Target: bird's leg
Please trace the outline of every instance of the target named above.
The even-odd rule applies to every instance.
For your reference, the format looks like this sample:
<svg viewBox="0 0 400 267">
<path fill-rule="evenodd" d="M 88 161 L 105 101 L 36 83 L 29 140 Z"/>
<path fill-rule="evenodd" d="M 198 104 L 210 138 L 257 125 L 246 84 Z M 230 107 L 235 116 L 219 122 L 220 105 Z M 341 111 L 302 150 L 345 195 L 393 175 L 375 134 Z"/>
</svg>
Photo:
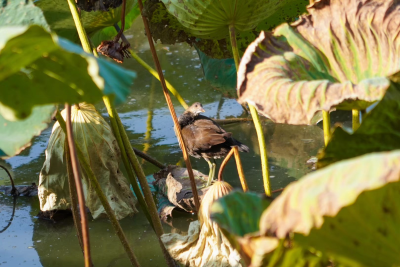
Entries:
<svg viewBox="0 0 400 267">
<path fill-rule="evenodd" d="M 208 158 L 204 158 L 207 162 L 209 166 L 210 171 L 209 172 L 208 180 L 206 186 L 209 186 L 211 183 L 214 177 L 215 170 L 214 165 L 215 167 L 215 163 L 213 166 L 213 164 Z"/>
<path fill-rule="evenodd" d="M 213 157 L 213 161 L 212 165 L 213 171 L 212 176 L 214 180 L 216 169 L 216 162 L 214 158 Z"/>
</svg>

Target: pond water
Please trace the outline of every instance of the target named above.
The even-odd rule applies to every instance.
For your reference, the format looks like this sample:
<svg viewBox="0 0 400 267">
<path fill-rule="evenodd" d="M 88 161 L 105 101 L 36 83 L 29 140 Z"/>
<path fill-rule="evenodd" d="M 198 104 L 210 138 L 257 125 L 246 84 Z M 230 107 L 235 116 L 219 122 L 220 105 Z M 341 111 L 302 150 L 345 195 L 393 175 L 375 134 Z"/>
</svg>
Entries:
<svg viewBox="0 0 400 267">
<path fill-rule="evenodd" d="M 20 197 L 16 200 L 15 215 L 9 227 L 0 234 L 0 266 L 83 266 L 83 258 L 75 233 L 72 217 L 57 223 L 40 220 L 36 217 L 39 211 L 39 202 L 37 197 Z M 147 151 L 148 154 L 167 164 L 175 164 L 183 162 L 182 155 L 173 130 L 173 124 L 159 82 L 133 59 L 129 59 L 124 63 L 125 67 L 136 71 L 138 77 L 135 81 L 129 99 L 117 108 L 133 146 L 138 149 Z M 199 58 L 195 49 L 185 44 L 169 46 L 157 44 L 158 54 L 167 80 L 175 86 L 187 103 L 201 101 L 206 111 L 205 115 L 213 118 L 246 117 L 241 106 L 233 99 L 224 98 L 221 92 L 214 89 L 205 81 Z M 264 120 L 263 125 L 267 143 L 270 174 L 272 189 L 278 189 L 310 172 L 310 167 L 305 163 L 311 156 L 315 156 L 323 144 L 323 133 L 320 126 L 293 126 L 277 124 Z M 105 219 L 89 220 L 92 256 L 95 266 L 129 266 L 129 261 L 109 221 Z M 140 214 L 120 221 L 138 259 L 142 266 L 166 266 L 154 233 L 139 208 Z M 5 161 L 12 167 L 16 185 L 38 183 L 39 173 L 45 159 L 45 151 L 51 132 L 51 127 L 33 140 L 33 145 L 20 154 Z M 252 122 L 224 125 L 225 130 L 232 132 L 234 137 L 250 147 L 250 153 L 240 153 L 250 190 L 263 194 L 261 167 L 255 130 Z M 133 49 L 147 62 L 152 65 L 152 59 L 140 17 L 126 33 Z M 189 214 L 175 213 L 172 222 L 164 225 L 165 232 L 186 232 L 191 221 L 196 220 L 195 216 Z M 8 224 L 13 210 L 13 198 L 0 194 L 0 230 Z M 224 178 L 234 187 L 240 189 L 240 182 L 232 159 L 224 171 Z M 208 174 L 208 165 L 204 160 L 191 158 L 193 168 Z M 152 165 L 143 161 L 143 167 L 147 176 L 159 170 Z M 348 121 L 350 116 L 346 113 L 332 116 L 332 120 Z M 8 185 L 9 181 L 4 172 L 0 171 L 0 185 Z M 183 110 L 178 101 L 173 99 L 177 114 L 181 114 Z M 97 105 L 98 110 L 107 118 L 106 109 L 102 103 Z"/>
</svg>

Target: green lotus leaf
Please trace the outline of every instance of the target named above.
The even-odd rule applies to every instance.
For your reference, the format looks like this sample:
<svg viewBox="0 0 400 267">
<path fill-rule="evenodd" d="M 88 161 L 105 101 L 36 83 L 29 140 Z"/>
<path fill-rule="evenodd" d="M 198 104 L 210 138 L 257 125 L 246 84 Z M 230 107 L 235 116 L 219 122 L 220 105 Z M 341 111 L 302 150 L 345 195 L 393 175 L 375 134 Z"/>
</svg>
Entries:
<svg viewBox="0 0 400 267">
<path fill-rule="evenodd" d="M 212 58 L 208 56 L 203 52 L 195 46 L 199 56 L 201 62 L 204 75 L 204 78 L 209 82 L 211 86 L 220 91 L 226 96 L 236 98 L 236 69 L 235 64 L 233 58 L 223 59 L 218 59 Z"/>
<path fill-rule="evenodd" d="M 17 121 L 9 121 L 0 115 L 0 157 L 10 157 L 20 153 L 26 147 L 30 146 L 30 142 L 33 137 L 40 135 L 41 132 L 48 127 L 48 125 L 51 121 L 51 117 L 55 110 L 55 105 L 48 105 L 46 106 L 34 107 L 30 116 L 23 120 Z"/>
<path fill-rule="evenodd" d="M 341 263 L 348 266 L 400 266 L 400 248 L 397 244 L 400 239 L 400 197 L 400 149 L 390 152 L 372 153 L 333 164 L 320 170 L 316 171 L 289 185 L 283 192 L 267 209 L 263 214 L 260 221 L 260 232 L 262 236 L 274 236 L 281 239 L 291 238 L 296 245 L 306 248 L 315 249 Z"/>
<path fill-rule="evenodd" d="M 219 10 L 214 18 L 213 14 L 211 27 L 218 28 L 216 33 L 211 36 L 205 35 L 186 23 L 180 20 L 181 12 L 188 12 L 184 16 L 189 16 L 194 19 L 189 10 L 179 10 L 178 13 L 173 12 L 175 4 L 179 5 L 188 6 L 208 5 L 204 13 L 207 14 L 209 9 L 217 10 L 225 6 L 234 6 L 237 1 L 223 1 L 222 5 L 208 1 L 204 3 L 201 1 L 174 1 L 174 3 L 168 3 L 171 1 L 163 1 L 164 5 L 157 0 L 149 0 L 145 2 L 144 13 L 149 20 L 152 33 L 155 41 L 160 40 L 165 44 L 174 44 L 177 42 L 186 42 L 191 45 L 195 44 L 203 52 L 213 58 L 217 58 L 221 59 L 233 57 L 228 34 L 228 27 L 230 22 L 225 21 L 228 10 Z M 264 13 L 255 15 L 261 19 L 259 24 L 249 28 L 245 31 L 237 31 L 237 43 L 240 55 L 242 54 L 250 43 L 256 38 L 261 30 L 269 30 L 283 22 L 294 21 L 298 16 L 306 11 L 305 7 L 308 3 L 308 0 L 296 0 L 286 1 L 273 1 L 272 6 L 275 2 L 279 2 L 277 7 L 265 9 Z M 234 15 L 243 18 L 249 13 L 237 12 Z M 222 26 L 219 24 L 213 24 L 215 20 L 219 21 L 223 21 Z M 203 19 L 208 22 L 206 18 L 199 18 L 198 24 Z M 239 21 L 237 30 L 243 26 Z M 267 5 L 266 1 L 259 2 L 264 5 Z M 247 4 L 246 0 L 239 4 Z M 252 5 L 249 10 L 256 7 Z M 254 19 L 252 16 L 249 21 Z M 251 1 L 250 5 L 255 1 Z"/>
<path fill-rule="evenodd" d="M 135 76 L 134 72 L 122 68 L 115 64 L 83 52 L 82 48 L 66 40 L 48 32 L 39 25 L 26 26 L 0 27 L 0 114 L 6 119 L 10 121 L 27 118 L 34 106 L 61 103 L 73 103 L 86 102 L 93 103 L 102 99 L 103 94 L 107 95 L 114 94 L 117 103 L 123 101 L 129 93 L 129 89 Z"/>
<path fill-rule="evenodd" d="M 98 31 L 93 34 L 90 38 L 96 48 L 102 41 L 106 40 L 110 40 L 114 38 L 117 34 L 117 32 L 114 26 L 109 26 Z M 137 3 L 136 3 L 125 17 L 125 24 L 124 31 L 128 30 L 131 26 L 135 20 L 140 14 L 140 11 Z M 121 29 L 121 21 L 119 21 L 118 24 Z"/>
<path fill-rule="evenodd" d="M 3 1 L 3 5 L 0 9 L 0 26 L 8 26 L 27 25 L 34 24 L 42 26 L 48 30 L 50 29 L 46 21 L 40 8 L 36 7 L 31 1 L 18 1 L 15 0 L 11 1 Z"/>
<path fill-rule="evenodd" d="M 338 161 L 351 158 L 365 154 L 375 152 L 388 151 L 400 149 L 400 121 L 397 114 L 400 114 L 400 83 L 392 82 L 383 99 L 377 105 L 377 106 L 364 117 L 360 126 L 353 134 L 348 133 L 340 127 L 335 128 L 329 143 L 318 155 L 317 167 L 321 168 Z"/>
<path fill-rule="evenodd" d="M 321 110 L 329 111 L 335 109 L 363 109 L 372 103 L 381 99 L 390 83 L 386 77 L 400 70 L 400 63 L 397 48 L 400 43 L 398 36 L 400 29 L 400 21 L 396 19 L 400 14 L 399 4 L 395 1 L 383 1 L 375 0 L 366 2 L 354 0 L 345 1 L 335 0 L 321 0 L 314 3 L 308 7 L 309 15 L 304 15 L 291 26 L 284 24 L 275 29 L 274 33 L 261 33 L 258 39 L 248 47 L 240 65 L 238 73 L 238 94 L 240 103 L 248 102 L 254 104 L 260 113 L 279 123 L 302 124 L 309 124 L 315 113 Z"/>
<path fill-rule="evenodd" d="M 226 196 L 217 200 L 212 206 L 211 211 L 211 219 L 217 223 L 219 227 L 226 230 L 230 235 L 243 236 L 247 234 L 259 231 L 259 220 L 264 210 L 268 207 L 271 202 L 271 200 L 261 197 L 254 193 L 245 193 L 236 191 L 238 192 L 233 192 Z"/>
<path fill-rule="evenodd" d="M 271 200 L 253 193 L 245 193 L 236 191 L 215 201 L 211 208 L 211 219 L 216 222 L 230 242 L 240 253 L 242 257 L 248 265 L 255 266 L 300 266 L 319 266 L 323 267 L 327 266 L 327 259 L 324 257 L 319 257 L 303 248 L 287 244 L 274 237 L 259 236 L 259 223 L 261 216 L 264 211 L 270 204 Z"/>
<path fill-rule="evenodd" d="M 56 32 L 60 36 L 68 39 L 74 42 L 79 42 L 79 38 L 76 29 L 75 24 L 72 18 L 68 2 L 63 0 L 35 0 L 35 5 L 41 8 L 46 19 L 52 31 Z M 81 9 L 81 19 L 87 34 L 91 35 L 100 30 L 106 27 L 112 26 L 120 21 L 121 17 L 121 6 L 105 11 L 95 11 L 87 12 Z M 136 0 L 126 0 L 126 14 L 129 13 L 137 2 Z"/>
<path fill-rule="evenodd" d="M 209 39 L 220 39 L 225 38 L 229 34 L 228 30 L 230 25 L 234 25 L 236 32 L 248 32 L 255 28 L 268 17 L 272 15 L 279 10 L 282 6 L 291 1 L 272 0 L 270 1 L 256 0 L 241 1 L 237 0 L 224 0 L 220 1 L 204 0 L 162 0 L 168 11 L 176 17 L 182 25 L 188 29 L 191 34 L 197 37 Z"/>
</svg>

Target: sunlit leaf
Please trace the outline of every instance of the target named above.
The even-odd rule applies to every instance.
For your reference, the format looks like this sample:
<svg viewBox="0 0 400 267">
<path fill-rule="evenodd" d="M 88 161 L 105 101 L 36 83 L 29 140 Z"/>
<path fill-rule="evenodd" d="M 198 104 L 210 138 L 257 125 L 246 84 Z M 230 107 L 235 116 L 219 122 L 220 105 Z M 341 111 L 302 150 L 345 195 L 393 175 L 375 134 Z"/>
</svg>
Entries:
<svg viewBox="0 0 400 267">
<path fill-rule="evenodd" d="M 400 14 L 398 2 L 388 1 L 384 4 L 380 1 L 370 1 L 366 3 L 354 0 L 348 1 L 331 0 L 333 1 L 318 1 L 308 7 L 309 15 L 303 16 L 291 26 L 285 23 L 274 30 L 274 34 L 264 33 L 247 49 L 239 68 L 238 77 L 239 103 L 247 102 L 255 104 L 259 112 L 276 122 L 296 124 L 309 124 L 315 113 L 320 110 L 347 109 L 363 109 L 372 103 L 382 98 L 390 83 L 385 77 L 399 70 L 400 63 L 398 54 L 400 22 L 397 18 Z"/>
<path fill-rule="evenodd" d="M 33 106 L 60 103 L 73 103 L 86 102 L 93 103 L 100 100 L 103 94 L 114 94 L 117 102 L 122 102 L 129 93 L 129 89 L 135 76 L 134 72 L 123 69 L 117 65 L 83 52 L 79 46 L 48 32 L 38 25 L 26 26 L 0 27 L 0 114 L 7 120 L 23 119 L 30 115 Z"/>
<path fill-rule="evenodd" d="M 55 105 L 49 105 L 47 106 L 42 106 L 33 108 L 31 115 L 27 118 L 23 120 L 17 121 L 9 121 L 5 119 L 0 115 L 0 157 L 5 156 L 9 157 L 17 154 L 26 147 L 30 146 L 30 142 L 33 137 L 39 135 L 43 130 L 47 128 L 51 120 L 51 116 L 55 110 Z"/>
<path fill-rule="evenodd" d="M 352 134 L 348 133 L 340 127 L 337 127 L 333 133 L 329 143 L 318 155 L 317 167 L 320 168 L 341 160 L 347 159 L 373 152 L 388 151 L 400 149 L 400 121 L 398 115 L 400 112 L 400 83 L 392 82 L 383 99 L 378 103 L 376 107 L 365 116 L 363 118 L 361 126 Z"/>
<path fill-rule="evenodd" d="M 0 26 L 10 26 L 27 25 L 34 24 L 39 25 L 49 30 L 49 27 L 46 21 L 40 8 L 36 7 L 31 1 L 23 1 L 13 0 L 9 1 L 2 1 L 2 8 L 0 8 Z"/>
<path fill-rule="evenodd" d="M 52 31 L 54 31 L 60 36 L 75 42 L 79 41 L 79 39 L 75 25 L 75 24 L 72 18 L 70 9 L 66 0 L 38 0 L 34 3 L 43 10 L 43 13 Z M 121 5 L 115 8 L 111 8 L 106 11 L 95 11 L 87 12 L 81 8 L 81 19 L 86 32 L 90 35 L 106 27 L 112 26 L 120 21 L 121 17 Z M 126 14 L 129 13 L 137 2 L 136 0 L 126 0 Z"/>
<path fill-rule="evenodd" d="M 307 248 L 314 248 L 343 264 L 350 266 L 398 266 L 400 262 L 400 247 L 396 245 L 400 239 L 400 177 L 400 149 L 391 152 L 373 153 L 333 164 L 325 168 L 312 173 L 289 185 L 283 192 L 268 208 L 262 215 L 260 223 L 260 231 L 261 235 L 275 236 L 281 239 L 292 237 L 294 242 L 298 245 Z"/>
<path fill-rule="evenodd" d="M 153 37 L 155 41 L 159 40 L 165 44 L 174 44 L 180 42 L 186 42 L 191 45 L 195 44 L 198 48 L 208 56 L 221 59 L 229 58 L 233 58 L 232 51 L 227 33 L 227 28 L 222 31 L 221 34 L 217 34 L 214 39 L 209 39 L 210 36 L 198 35 L 189 28 L 187 28 L 185 23 L 182 24 L 178 21 L 180 13 L 169 13 L 164 5 L 157 0 L 145 1 L 144 13 L 148 19 Z M 308 3 L 308 0 L 293 0 L 291 1 L 279 1 L 279 9 L 268 9 L 268 16 L 263 19 L 258 25 L 244 32 L 237 32 L 237 43 L 240 55 L 242 54 L 250 43 L 256 38 L 261 30 L 268 30 L 286 21 L 294 21 L 296 17 L 305 12 L 305 7 Z M 212 20 L 224 20 L 222 13 L 226 11 L 221 9 L 220 15 Z M 229 5 L 234 6 L 234 1 L 224 1 Z M 197 1 L 186 1 L 196 5 Z M 182 0 L 181 4 L 186 5 Z"/>
<path fill-rule="evenodd" d="M 263 212 L 269 205 L 271 201 L 265 198 L 262 198 L 258 195 L 254 193 L 233 192 L 228 195 L 217 200 L 213 205 L 211 209 L 211 219 L 230 234 L 238 236 L 243 236 L 247 234 L 259 231 L 259 220 Z"/>
<path fill-rule="evenodd" d="M 242 1 L 236 0 L 224 0 L 220 1 L 204 0 L 162 0 L 168 11 L 176 17 L 182 25 L 188 29 L 190 33 L 197 37 L 211 39 L 220 39 L 228 36 L 228 29 L 231 24 L 234 26 L 237 32 L 247 32 L 252 30 L 267 18 L 279 10 L 280 7 L 290 1 L 273 0 L 269 1 L 257 0 Z"/>
</svg>

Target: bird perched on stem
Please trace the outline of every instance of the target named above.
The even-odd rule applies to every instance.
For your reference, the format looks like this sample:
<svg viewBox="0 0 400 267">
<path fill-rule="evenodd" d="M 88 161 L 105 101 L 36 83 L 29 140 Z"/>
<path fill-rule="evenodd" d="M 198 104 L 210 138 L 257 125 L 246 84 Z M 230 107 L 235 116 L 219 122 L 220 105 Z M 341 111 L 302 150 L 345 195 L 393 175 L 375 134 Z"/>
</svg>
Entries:
<svg viewBox="0 0 400 267">
<path fill-rule="evenodd" d="M 211 184 L 215 174 L 215 159 L 225 157 L 230 151 L 232 146 L 237 146 L 240 152 L 249 152 L 249 148 L 232 137 L 232 133 L 227 132 L 223 129 L 211 119 L 205 116 L 199 114 L 205 111 L 201 103 L 197 102 L 189 107 L 178 119 L 181 129 L 183 138 L 187 147 L 188 153 L 195 158 L 203 157 L 208 163 L 210 170 L 207 186 Z M 213 158 L 213 163 L 209 160 Z"/>
</svg>

